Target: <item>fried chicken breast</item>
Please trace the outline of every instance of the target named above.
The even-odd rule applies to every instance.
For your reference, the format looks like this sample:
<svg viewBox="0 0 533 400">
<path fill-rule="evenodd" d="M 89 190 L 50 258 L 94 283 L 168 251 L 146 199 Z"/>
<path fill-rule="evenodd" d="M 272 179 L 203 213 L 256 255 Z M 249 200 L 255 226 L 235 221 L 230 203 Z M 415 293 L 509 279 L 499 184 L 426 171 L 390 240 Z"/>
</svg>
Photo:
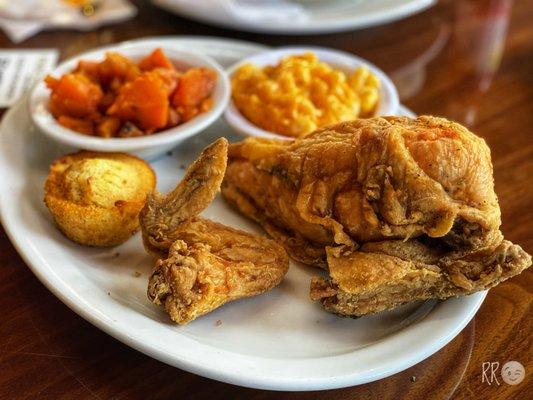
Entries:
<svg viewBox="0 0 533 400">
<path fill-rule="evenodd" d="M 298 261 L 327 268 L 330 274 L 328 281 L 317 277 L 312 284 L 311 297 L 322 302 L 326 309 L 345 315 L 358 316 L 387 309 L 410 301 L 431 298 L 445 298 L 488 288 L 520 272 L 531 265 L 531 257 L 518 246 L 505 241 L 500 231 L 500 210 L 494 189 L 490 151 L 485 142 L 462 126 L 441 118 L 380 117 L 346 122 L 322 128 L 306 137 L 292 142 L 260 139 L 248 139 L 230 147 L 228 166 L 222 188 L 223 196 L 241 212 L 256 221 Z M 439 258 L 430 258 L 435 251 Z"/>
<path fill-rule="evenodd" d="M 270 239 L 231 228 L 198 216 L 201 211 L 211 203 L 220 187 L 226 167 L 228 142 L 224 139 L 219 139 L 204 150 L 200 156 L 188 169 L 183 180 L 167 196 L 156 193 L 149 197 L 140 217 L 143 239 L 146 250 L 158 259 L 149 281 L 148 296 L 153 303 L 164 306 L 173 321 L 183 325 L 230 301 L 263 293 L 279 284 L 288 270 L 288 257 L 283 247 Z"/>
</svg>

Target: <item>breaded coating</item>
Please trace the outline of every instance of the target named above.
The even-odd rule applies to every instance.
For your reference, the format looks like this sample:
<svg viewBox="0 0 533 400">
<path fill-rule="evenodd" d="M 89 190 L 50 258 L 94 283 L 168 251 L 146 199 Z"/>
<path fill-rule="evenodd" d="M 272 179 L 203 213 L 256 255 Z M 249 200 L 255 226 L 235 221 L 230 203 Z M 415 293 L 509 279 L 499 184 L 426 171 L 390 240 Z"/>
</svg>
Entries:
<svg viewBox="0 0 533 400">
<path fill-rule="evenodd" d="M 163 305 L 173 321 L 181 324 L 185 324 L 204 314 L 209 312 L 230 301 L 241 298 L 255 296 L 271 289 L 280 283 L 288 269 L 288 257 L 283 248 L 271 240 L 260 236 L 256 236 L 204 219 L 198 219 L 186 225 L 182 233 L 184 240 L 178 240 L 173 243 L 166 259 L 159 259 L 149 281 L 148 294 L 149 299 L 156 304 Z"/>
<path fill-rule="evenodd" d="M 68 238 L 80 244 L 94 246 L 114 246 L 122 243 L 139 229 L 138 215 L 145 203 L 147 195 L 153 191 L 156 183 L 155 174 L 148 164 L 139 158 L 121 153 L 103 153 L 80 151 L 80 152 L 62 157 L 52 163 L 44 189 L 45 193 L 44 200 L 58 227 Z"/>
<path fill-rule="evenodd" d="M 173 242 L 180 236 L 173 234 L 183 223 L 195 217 L 212 202 L 220 188 L 226 170 L 228 142 L 222 137 L 204 149 L 199 157 L 187 170 L 184 177 L 172 191 L 165 195 L 155 192 L 149 196 L 140 216 L 145 247 L 148 252 L 157 257 L 165 256 Z"/>
<path fill-rule="evenodd" d="M 320 301 L 326 310 L 345 316 L 360 316 L 386 310 L 413 301 L 432 299 L 445 299 L 449 297 L 471 294 L 478 291 L 488 289 L 520 273 L 531 264 L 531 257 L 517 245 L 504 239 L 496 249 L 467 253 L 450 252 L 438 253 L 434 249 L 415 240 L 407 242 L 398 241 L 369 243 L 358 250 L 344 253 L 341 247 L 327 248 L 328 265 L 330 278 L 313 277 L 311 284 L 310 296 L 312 300 Z"/>
<path fill-rule="evenodd" d="M 425 235 L 432 237 L 443 237 L 460 245 L 474 246 L 487 244 L 500 225 L 500 211 L 494 190 L 490 152 L 484 141 L 459 125 L 443 119 L 422 116 L 415 121 L 405 117 L 366 118 L 320 129 L 305 138 L 290 142 L 278 140 L 249 139 L 231 146 L 227 171 L 222 190 L 224 197 L 243 212 L 259 222 L 269 231 L 277 230 L 290 253 L 308 252 L 300 244 L 308 242 L 313 244 L 308 258 L 302 257 L 301 261 L 307 263 L 316 257 L 316 247 L 322 248 L 338 244 L 345 245 L 390 239 L 401 239 Z M 322 249 L 322 261 L 325 262 L 325 253 Z"/>
<path fill-rule="evenodd" d="M 428 297 L 444 298 L 487 288 L 520 272 L 531 265 L 531 258 L 518 246 L 505 242 L 500 231 L 500 210 L 494 188 L 490 150 L 484 141 L 459 124 L 440 118 L 426 116 L 415 119 L 404 117 L 384 117 L 355 120 L 322 128 L 306 137 L 292 142 L 251 138 L 230 147 L 228 165 L 222 188 L 222 195 L 242 213 L 260 223 L 269 234 L 286 248 L 291 256 L 299 261 L 329 269 L 332 280 L 327 282 L 317 278 L 313 283 L 312 298 L 320 299 L 330 311 L 356 316 L 393 307 L 401 303 Z M 465 268 L 471 282 L 463 288 L 449 274 L 449 265 L 433 260 L 421 266 L 417 259 L 426 257 L 437 248 L 458 267 Z M 409 256 L 388 258 L 384 245 L 370 256 L 362 248 L 376 242 L 392 242 Z M 416 270 L 429 280 L 414 279 L 407 285 L 397 283 L 407 268 Z M 379 271 L 379 286 L 367 291 L 366 281 L 375 275 Z M 337 282 L 339 270 L 346 279 L 359 277 L 353 285 L 343 286 L 344 278 Z M 341 306 L 333 306 L 342 299 L 350 298 Z M 434 276 L 428 273 L 436 268 L 441 269 Z M 475 264 L 478 275 L 468 270 Z M 383 294 L 388 300 L 377 298 Z M 387 293 L 389 285 L 395 288 Z"/>
<path fill-rule="evenodd" d="M 172 320 L 180 324 L 185 324 L 230 301 L 263 293 L 279 284 L 288 270 L 288 257 L 283 247 L 270 239 L 231 228 L 216 222 L 196 216 L 214 199 L 223 178 L 226 167 L 228 142 L 224 139 L 219 139 L 205 149 L 199 157 L 188 169 L 183 180 L 168 195 L 155 194 L 149 198 L 140 216 L 144 244 L 147 251 L 158 259 L 149 281 L 148 296 L 153 303 L 164 306 Z"/>
</svg>

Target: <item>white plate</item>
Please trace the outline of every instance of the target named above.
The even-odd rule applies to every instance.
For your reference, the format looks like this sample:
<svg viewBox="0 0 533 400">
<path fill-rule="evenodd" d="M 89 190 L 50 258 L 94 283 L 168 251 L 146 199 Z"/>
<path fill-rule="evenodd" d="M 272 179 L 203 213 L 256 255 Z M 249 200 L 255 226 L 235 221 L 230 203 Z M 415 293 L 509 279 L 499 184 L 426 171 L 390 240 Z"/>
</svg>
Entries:
<svg viewBox="0 0 533 400">
<path fill-rule="evenodd" d="M 286 0 L 289 5 L 274 15 L 271 9 L 265 12 L 255 9 L 252 14 L 239 6 L 239 2 L 249 5 L 253 5 L 255 0 L 207 0 L 199 1 L 177 0 L 151 0 L 155 5 L 179 15 L 206 23 L 237 30 L 275 34 L 312 34 L 337 32 L 364 28 L 383 24 L 406 17 L 422 11 L 436 3 L 436 0 L 340 0 L 318 1 L 306 0 L 294 1 Z M 294 12 L 295 6 L 308 3 L 298 12 Z M 289 14 L 288 10 L 294 11 Z"/>
<path fill-rule="evenodd" d="M 96 326 L 128 345 L 168 364 L 211 378 L 243 386 L 275 390 L 316 390 L 344 387 L 377 380 L 403 370 L 433 354 L 458 334 L 474 315 L 485 297 L 485 292 L 466 297 L 408 305 L 394 311 L 357 319 L 341 318 L 325 312 L 308 298 L 310 277 L 317 271 L 293 262 L 286 278 L 280 286 L 261 296 L 230 303 L 184 327 L 171 324 L 165 313 L 146 299 L 146 289 L 152 261 L 144 252 L 138 234 L 120 247 L 109 249 L 86 248 L 74 244 L 57 231 L 42 201 L 42 188 L 49 164 L 62 152 L 31 127 L 24 100 L 7 112 L 0 128 L 0 171 L 4 185 L 0 193 L 0 213 L 5 229 L 18 251 L 35 274 L 56 296 L 77 313 Z M 183 173 L 179 165 L 188 164 L 206 144 L 222 134 L 235 141 L 236 137 L 221 120 L 203 134 L 190 139 L 169 155 L 152 164 L 158 175 L 158 189 L 165 191 L 174 186 Z M 226 66 L 263 48 L 239 42 L 202 39 L 156 39 L 161 44 L 172 42 L 204 51 Z M 261 232 L 258 227 L 232 210 L 218 197 L 205 212 L 205 216 L 248 231 Z M 135 277 L 135 271 L 141 272 L 141 277 Z"/>
</svg>

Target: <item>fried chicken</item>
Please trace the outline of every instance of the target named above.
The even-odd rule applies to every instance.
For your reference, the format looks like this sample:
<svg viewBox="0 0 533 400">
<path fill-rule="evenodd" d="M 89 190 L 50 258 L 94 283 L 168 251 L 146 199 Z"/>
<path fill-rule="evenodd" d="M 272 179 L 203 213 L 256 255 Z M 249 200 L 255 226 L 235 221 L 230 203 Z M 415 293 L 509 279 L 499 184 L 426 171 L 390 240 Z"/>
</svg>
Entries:
<svg viewBox="0 0 533 400">
<path fill-rule="evenodd" d="M 500 210 L 494 189 L 490 151 L 484 141 L 460 125 L 440 118 L 424 117 L 413 119 L 402 117 L 387 117 L 356 120 L 322 128 L 306 137 L 292 142 L 260 139 L 249 139 L 230 147 L 228 166 L 222 188 L 222 195 L 242 213 L 255 220 L 297 260 L 329 269 L 330 279 L 313 278 L 311 297 L 322 302 L 326 309 L 345 315 L 358 316 L 391 308 L 410 301 L 467 294 L 490 287 L 520 272 L 531 265 L 531 257 L 518 246 L 503 240 L 500 230 Z"/>
<path fill-rule="evenodd" d="M 147 199 L 145 207 L 141 211 L 140 218 L 144 244 L 147 251 L 152 255 L 158 258 L 164 258 L 168 253 L 170 246 L 181 237 L 175 231 L 183 228 L 183 224 L 196 216 L 212 202 L 218 192 L 226 170 L 228 143 L 226 139 L 221 138 L 203 150 L 200 156 L 187 170 L 183 179 L 178 184 L 173 191 L 165 195 L 155 192 Z"/>
<path fill-rule="evenodd" d="M 173 191 L 165 196 L 155 193 L 149 197 L 140 217 L 144 243 L 147 251 L 158 259 L 149 281 L 148 296 L 153 303 L 164 306 L 173 321 L 183 325 L 230 301 L 259 294 L 269 290 L 281 282 L 288 269 L 288 257 L 283 247 L 271 239 L 237 230 L 198 216 L 201 211 L 211 203 L 219 189 L 226 167 L 228 142 L 224 139 L 219 139 L 204 150 L 200 156 L 188 169 L 184 178 Z"/>
<path fill-rule="evenodd" d="M 318 276 L 312 279 L 310 296 L 312 300 L 320 301 L 326 310 L 342 315 L 357 316 L 383 311 L 408 302 L 433 298 L 438 299 L 471 294 L 477 291 L 488 289 L 519 273 L 531 264 L 531 257 L 516 245 L 504 239 L 496 249 L 467 253 L 443 253 L 441 257 L 434 249 L 415 240 L 405 242 L 397 241 L 367 243 L 358 250 L 343 253 L 343 247 L 327 248 L 327 256 L 330 278 L 326 280 Z"/>
</svg>

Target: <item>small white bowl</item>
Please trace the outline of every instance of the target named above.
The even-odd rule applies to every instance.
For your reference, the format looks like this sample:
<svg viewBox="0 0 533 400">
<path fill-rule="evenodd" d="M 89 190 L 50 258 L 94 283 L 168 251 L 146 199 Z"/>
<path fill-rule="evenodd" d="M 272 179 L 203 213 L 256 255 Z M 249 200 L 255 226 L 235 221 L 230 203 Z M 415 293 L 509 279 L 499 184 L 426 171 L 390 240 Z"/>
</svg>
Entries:
<svg viewBox="0 0 533 400">
<path fill-rule="evenodd" d="M 131 138 L 104 138 L 82 134 L 61 126 L 47 109 L 51 91 L 46 86 L 44 81 L 37 83 L 30 94 L 29 105 L 30 114 L 33 122 L 47 137 L 70 149 L 84 149 L 105 152 L 127 152 L 148 159 L 152 159 L 169 150 L 188 138 L 201 132 L 215 121 L 222 113 L 228 104 L 230 96 L 230 84 L 226 73 L 220 65 L 210 57 L 190 51 L 186 51 L 166 45 L 159 46 L 175 65 L 186 67 L 206 67 L 216 71 L 218 75 L 217 82 L 213 92 L 213 106 L 209 111 L 202 113 L 188 121 L 175 127 L 161 131 L 151 135 Z M 151 53 L 156 47 L 150 48 L 143 44 L 127 44 L 110 46 L 81 54 L 60 64 L 50 75 L 58 77 L 69 72 L 76 67 L 79 60 L 103 61 L 106 52 L 115 51 L 137 61 Z"/>
<path fill-rule="evenodd" d="M 374 116 L 393 115 L 397 112 L 399 105 L 399 97 L 395 86 L 385 73 L 369 62 L 363 59 L 345 52 L 319 47 L 294 47 L 290 46 L 260 53 L 244 59 L 233 65 L 227 71 L 230 79 L 237 69 L 245 64 L 250 63 L 263 67 L 269 65 L 275 65 L 285 56 L 301 54 L 307 52 L 314 52 L 320 60 L 326 62 L 334 68 L 338 69 L 346 73 L 352 72 L 360 66 L 365 66 L 377 77 L 381 84 L 380 91 L 380 100 Z M 229 105 L 225 112 L 224 116 L 228 124 L 239 133 L 248 136 L 292 140 L 295 138 L 282 135 L 277 133 L 264 130 L 254 124 L 242 115 L 231 99 Z"/>
</svg>

